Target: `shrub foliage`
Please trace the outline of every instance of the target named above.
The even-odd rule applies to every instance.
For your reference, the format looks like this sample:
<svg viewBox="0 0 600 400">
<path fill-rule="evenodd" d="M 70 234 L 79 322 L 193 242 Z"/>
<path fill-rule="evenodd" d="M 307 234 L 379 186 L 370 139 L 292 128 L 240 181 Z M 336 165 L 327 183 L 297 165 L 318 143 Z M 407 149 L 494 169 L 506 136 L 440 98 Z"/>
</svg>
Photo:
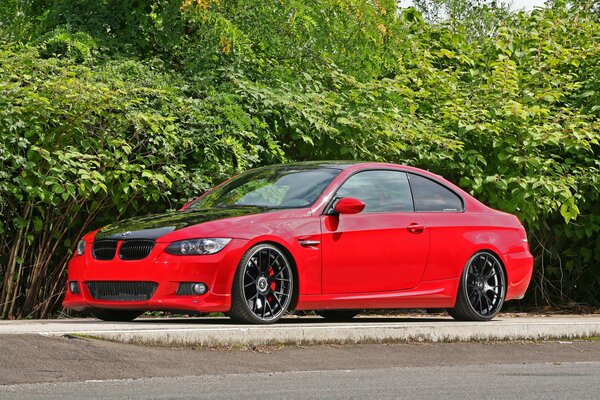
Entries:
<svg viewBox="0 0 600 400">
<path fill-rule="evenodd" d="M 284 0 L 275 2 L 210 0 L 150 1 L 114 0 L 6 0 L 0 9 L 0 318 L 45 317 L 57 311 L 65 285 L 67 261 L 77 240 L 87 231 L 121 217 L 173 208 L 228 176 L 253 166 L 296 160 L 357 159 L 398 162 L 427 169 L 446 176 L 494 208 L 517 214 L 527 227 L 536 261 L 535 282 L 525 300 L 536 304 L 565 304 L 572 301 L 594 304 L 600 303 L 600 27 L 597 3 L 582 1 L 560 2 L 529 12 L 512 12 L 481 0 L 474 3 L 486 13 L 472 12 L 467 1 L 419 1 L 420 9 L 399 9 L 395 1 Z M 460 19 L 431 18 L 426 7 L 447 3 L 463 12 Z"/>
</svg>

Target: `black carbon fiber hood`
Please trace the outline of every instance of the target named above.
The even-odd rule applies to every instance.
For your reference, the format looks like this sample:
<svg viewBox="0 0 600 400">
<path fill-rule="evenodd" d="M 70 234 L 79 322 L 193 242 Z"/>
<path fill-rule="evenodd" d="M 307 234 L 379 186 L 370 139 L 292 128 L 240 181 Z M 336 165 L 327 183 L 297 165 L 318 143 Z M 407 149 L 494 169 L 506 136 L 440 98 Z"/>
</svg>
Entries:
<svg viewBox="0 0 600 400">
<path fill-rule="evenodd" d="M 212 221 L 240 216 L 263 213 L 264 209 L 253 207 L 242 207 L 244 208 L 208 209 L 202 209 L 190 211 L 179 211 L 133 218 L 117 222 L 106 226 L 97 233 L 95 238 L 96 240 L 107 239 L 155 239 L 179 229 Z"/>
</svg>

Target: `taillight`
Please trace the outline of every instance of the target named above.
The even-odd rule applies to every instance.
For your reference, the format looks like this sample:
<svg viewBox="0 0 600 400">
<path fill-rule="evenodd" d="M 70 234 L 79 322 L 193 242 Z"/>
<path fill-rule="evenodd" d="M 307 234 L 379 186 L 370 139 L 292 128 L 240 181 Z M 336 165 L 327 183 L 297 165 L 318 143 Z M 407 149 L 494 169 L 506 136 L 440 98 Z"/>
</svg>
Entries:
<svg viewBox="0 0 600 400">
<path fill-rule="evenodd" d="M 521 225 L 519 227 L 519 235 L 521 240 L 524 244 L 527 249 L 529 249 L 529 247 L 527 235 L 525 228 Z"/>
</svg>

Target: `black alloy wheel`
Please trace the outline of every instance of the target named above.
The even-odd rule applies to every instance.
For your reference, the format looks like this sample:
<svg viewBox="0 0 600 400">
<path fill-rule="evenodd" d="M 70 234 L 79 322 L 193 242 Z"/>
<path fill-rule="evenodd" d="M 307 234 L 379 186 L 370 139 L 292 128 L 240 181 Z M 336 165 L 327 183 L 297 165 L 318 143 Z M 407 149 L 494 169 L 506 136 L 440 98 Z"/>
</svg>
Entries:
<svg viewBox="0 0 600 400">
<path fill-rule="evenodd" d="M 447 310 L 454 319 L 465 321 L 488 321 L 495 317 L 501 309 L 504 302 L 506 291 L 506 285 L 504 271 L 502 265 L 497 257 L 489 251 L 481 251 L 472 256 L 468 262 L 463 274 L 459 287 L 455 308 Z"/>
<path fill-rule="evenodd" d="M 237 270 L 232 289 L 232 304 L 229 316 L 236 321 L 244 323 L 257 324 L 275 323 L 285 312 L 289 306 L 293 295 L 294 285 L 294 277 L 291 262 L 281 249 L 271 244 L 260 244 L 251 248 L 242 258 Z"/>
</svg>

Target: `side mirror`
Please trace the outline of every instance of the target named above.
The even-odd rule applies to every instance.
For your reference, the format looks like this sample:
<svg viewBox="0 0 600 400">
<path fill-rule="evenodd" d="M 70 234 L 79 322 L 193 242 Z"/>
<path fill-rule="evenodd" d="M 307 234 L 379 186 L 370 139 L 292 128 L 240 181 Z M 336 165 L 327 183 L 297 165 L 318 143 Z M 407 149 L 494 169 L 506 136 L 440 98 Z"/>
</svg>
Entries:
<svg viewBox="0 0 600 400">
<path fill-rule="evenodd" d="M 359 213 L 364 210 L 365 204 L 360 200 L 355 198 L 349 197 L 344 197 L 337 201 L 334 207 L 335 211 L 340 214 L 355 214 Z"/>
</svg>

